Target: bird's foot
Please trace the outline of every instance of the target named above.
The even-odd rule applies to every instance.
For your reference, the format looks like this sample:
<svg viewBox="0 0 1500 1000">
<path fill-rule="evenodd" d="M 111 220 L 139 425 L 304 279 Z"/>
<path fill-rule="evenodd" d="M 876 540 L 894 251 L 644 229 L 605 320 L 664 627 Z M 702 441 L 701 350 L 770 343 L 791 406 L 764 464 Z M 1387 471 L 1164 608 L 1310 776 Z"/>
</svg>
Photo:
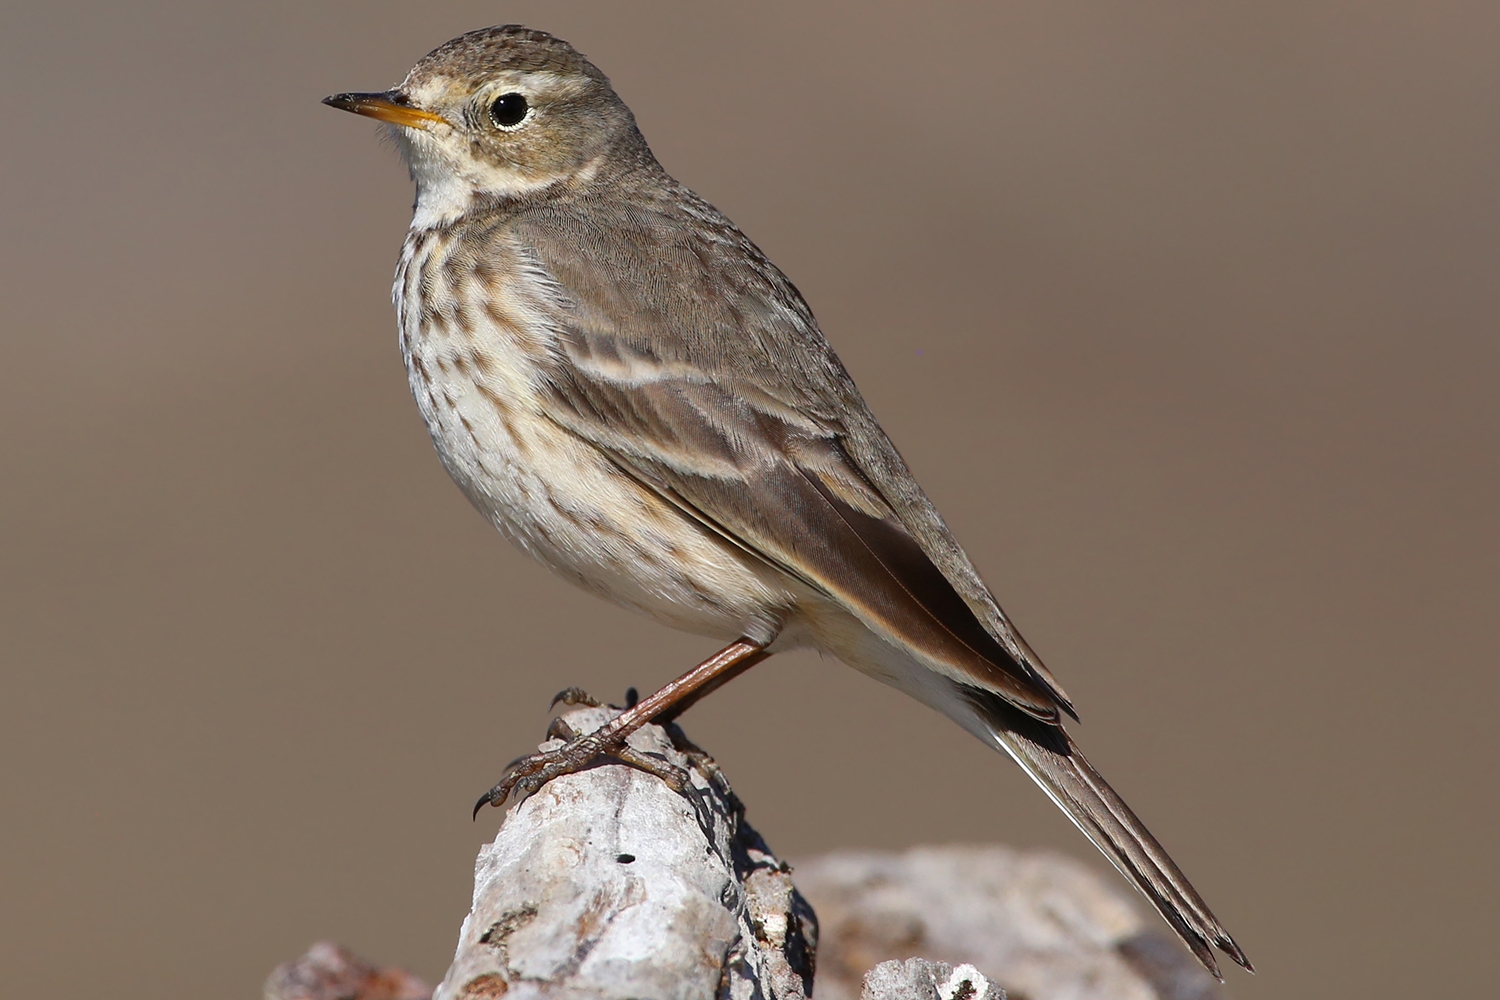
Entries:
<svg viewBox="0 0 1500 1000">
<path fill-rule="evenodd" d="M 549 708 L 554 708 L 560 703 L 570 706 L 581 705 L 592 707 L 599 707 L 601 703 L 579 687 L 571 686 L 557 693 L 550 703 Z"/>
<path fill-rule="evenodd" d="M 486 805 L 501 806 L 510 795 L 519 800 L 535 792 L 554 778 L 588 769 L 602 758 L 609 758 L 656 776 L 676 792 L 681 792 L 688 787 L 689 774 L 683 769 L 635 749 L 626 742 L 629 732 L 598 732 L 580 736 L 565 720 L 553 719 L 547 734 L 550 740 L 563 740 L 563 746 L 518 758 L 509 765 L 500 779 L 474 806 L 474 816 Z"/>
<path fill-rule="evenodd" d="M 664 728 L 675 749 L 687 759 L 692 769 L 696 771 L 741 812 L 744 808 L 737 796 L 729 785 L 720 767 L 712 756 L 686 736 L 685 732 L 675 722 L 667 724 Z"/>
</svg>

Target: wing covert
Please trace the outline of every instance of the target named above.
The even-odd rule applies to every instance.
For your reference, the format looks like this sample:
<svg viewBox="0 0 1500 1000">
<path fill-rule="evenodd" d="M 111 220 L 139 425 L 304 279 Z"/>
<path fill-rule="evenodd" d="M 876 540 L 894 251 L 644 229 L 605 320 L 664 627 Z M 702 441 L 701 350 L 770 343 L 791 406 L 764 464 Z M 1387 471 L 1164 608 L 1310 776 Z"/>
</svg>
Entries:
<svg viewBox="0 0 1500 1000">
<path fill-rule="evenodd" d="M 688 240 L 683 226 L 655 226 L 639 216 L 581 232 L 570 212 L 550 219 L 533 211 L 521 237 L 554 283 L 565 292 L 549 308 L 559 356 L 548 372 L 549 417 L 609 455 L 619 467 L 748 552 L 830 595 L 877 632 L 917 650 L 954 679 L 986 687 L 1034 717 L 1052 722 L 1072 705 L 1015 633 L 870 413 L 794 287 L 726 220 Z M 743 263 L 747 252 L 763 266 L 747 277 Z M 693 284 L 674 285 L 664 275 L 694 275 Z M 712 280 L 734 260 L 733 279 Z"/>
</svg>

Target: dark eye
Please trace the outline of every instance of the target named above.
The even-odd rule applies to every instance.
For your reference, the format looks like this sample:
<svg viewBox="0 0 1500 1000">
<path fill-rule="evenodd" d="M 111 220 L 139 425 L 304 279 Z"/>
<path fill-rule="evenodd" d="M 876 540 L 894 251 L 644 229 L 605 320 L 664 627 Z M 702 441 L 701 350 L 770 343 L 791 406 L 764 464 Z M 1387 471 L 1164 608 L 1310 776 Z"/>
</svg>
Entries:
<svg viewBox="0 0 1500 1000">
<path fill-rule="evenodd" d="M 520 124 L 525 118 L 529 109 L 528 101 L 521 93 L 507 93 L 497 98 L 490 106 L 489 113 L 492 120 L 499 128 L 512 128 Z"/>
</svg>

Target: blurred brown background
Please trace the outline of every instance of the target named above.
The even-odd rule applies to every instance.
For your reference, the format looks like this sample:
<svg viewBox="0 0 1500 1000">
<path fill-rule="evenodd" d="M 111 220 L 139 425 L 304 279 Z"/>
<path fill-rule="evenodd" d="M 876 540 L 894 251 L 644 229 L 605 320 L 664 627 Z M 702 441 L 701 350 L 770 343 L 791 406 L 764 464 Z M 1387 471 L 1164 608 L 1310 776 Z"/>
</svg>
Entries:
<svg viewBox="0 0 1500 1000">
<path fill-rule="evenodd" d="M 468 805 L 546 727 L 548 696 L 571 682 L 608 696 L 661 683 L 711 648 L 575 592 L 514 552 L 472 511 L 436 463 L 404 384 L 387 290 L 412 191 L 374 126 L 318 105 L 325 93 L 390 85 L 425 51 L 465 29 L 515 19 L 568 37 L 610 73 L 666 166 L 733 216 L 800 285 L 877 412 L 1011 613 L 1081 705 L 1081 741 L 1182 863 L 1262 969 L 1229 982 L 1238 998 L 1474 996 L 1496 931 L 1496 662 L 1500 647 L 1500 338 L 1500 7 L 1477 3 L 1051 4 L 189 4 L 34 4 L 0 14 L 3 345 L 0 373 L 0 575 L 0 977 L 11 996 L 255 996 L 268 969 L 324 935 L 436 979 L 467 905 L 472 855 L 500 814 L 469 823 Z M 993 840 L 1093 854 L 1015 768 L 924 709 L 836 664 L 801 655 L 776 658 L 689 714 L 687 728 L 719 757 L 770 843 L 794 857 L 837 846 Z"/>
</svg>

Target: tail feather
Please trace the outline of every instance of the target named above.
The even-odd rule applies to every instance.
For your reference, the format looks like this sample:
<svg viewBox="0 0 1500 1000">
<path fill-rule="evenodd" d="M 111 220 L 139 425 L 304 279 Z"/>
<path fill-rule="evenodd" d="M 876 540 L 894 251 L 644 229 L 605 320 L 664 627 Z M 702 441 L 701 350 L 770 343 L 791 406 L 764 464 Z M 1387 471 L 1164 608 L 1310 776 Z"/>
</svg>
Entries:
<svg viewBox="0 0 1500 1000">
<path fill-rule="evenodd" d="M 1251 963 L 1170 857 L 1121 798 L 1096 771 L 1060 726 L 1045 724 L 1011 707 L 995 695 L 970 689 L 963 692 L 999 746 L 1013 758 L 1113 865 L 1142 892 L 1215 978 L 1223 979 L 1213 951 L 1216 946 L 1242 967 L 1253 972 Z"/>
</svg>

